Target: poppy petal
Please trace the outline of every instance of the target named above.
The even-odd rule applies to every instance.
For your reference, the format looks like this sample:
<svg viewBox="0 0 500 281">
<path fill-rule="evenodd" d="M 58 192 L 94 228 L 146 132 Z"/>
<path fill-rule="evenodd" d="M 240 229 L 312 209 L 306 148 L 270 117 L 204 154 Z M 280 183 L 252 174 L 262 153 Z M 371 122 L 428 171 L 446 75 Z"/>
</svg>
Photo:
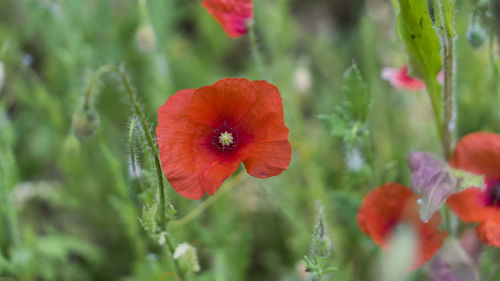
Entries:
<svg viewBox="0 0 500 281">
<path fill-rule="evenodd" d="M 372 238 L 374 242 L 381 246 L 382 249 L 387 250 L 387 241 L 391 238 L 393 229 L 400 223 L 406 223 L 412 225 L 418 233 L 419 249 L 417 258 L 412 270 L 416 269 L 426 263 L 441 247 L 447 235 L 446 233 L 438 230 L 441 219 L 440 213 L 435 213 L 427 223 L 422 222 L 419 215 L 419 207 L 417 203 L 417 196 L 413 193 L 411 189 L 403 185 L 395 183 L 388 183 L 376 189 L 366 196 L 359 211 L 357 219 L 360 227 L 363 232 Z"/>
<path fill-rule="evenodd" d="M 425 83 L 421 80 L 407 75 L 407 67 L 405 66 L 398 69 L 394 68 L 386 68 L 382 69 L 382 75 L 381 73 L 382 78 L 388 81 L 394 87 L 398 89 L 410 90 L 411 91 L 416 91 L 425 89 Z"/>
<path fill-rule="evenodd" d="M 231 122 L 235 124 L 250 111 L 256 102 L 256 91 L 252 83 L 246 79 L 232 78 L 227 78 L 218 81 L 212 85 L 202 87 L 198 89 L 190 102 L 188 112 L 191 119 L 202 124 L 209 126 L 216 126 L 221 122 L 221 118 L 231 118 Z"/>
<path fill-rule="evenodd" d="M 413 193 L 412 190 L 405 186 L 395 183 L 389 183 L 375 189 L 365 197 L 363 201 L 357 217 L 358 225 L 363 232 L 372 238 L 375 243 L 385 249 L 388 238 L 389 239 L 393 229 L 398 223 L 408 199 L 412 197 Z"/>
<path fill-rule="evenodd" d="M 211 161 L 208 154 L 202 151 L 203 146 L 199 145 L 209 128 L 195 122 L 189 120 L 187 110 L 187 106 L 192 97 L 195 90 L 191 89 L 179 91 L 167 100 L 163 106 L 158 110 L 158 126 L 156 130 L 157 137 L 161 158 L 162 168 L 167 179 L 176 192 L 185 197 L 191 199 L 200 199 L 205 193 L 201 185 L 198 173 L 199 165 L 205 165 Z"/>
<path fill-rule="evenodd" d="M 280 141 L 276 141 L 264 143 L 260 143 L 253 145 L 249 148 L 249 156 L 244 160 L 244 164 L 249 174 L 258 178 L 265 178 L 281 174 L 289 165 L 291 158 L 291 146 L 287 139 Z"/>
<path fill-rule="evenodd" d="M 249 157 L 245 159 L 244 163 L 248 173 L 259 178 L 265 178 L 278 175 L 289 166 L 291 158 L 291 147 L 288 141 L 289 130 L 284 123 L 284 118 L 282 100 L 277 88 L 271 84 L 265 81 L 253 81 L 256 91 L 256 105 L 241 120 L 238 126 L 247 131 L 252 132 L 252 143 L 249 148 Z"/>
<path fill-rule="evenodd" d="M 223 28 L 228 36 L 233 38 L 241 36 L 249 32 L 246 26 L 248 20 L 253 19 L 253 5 L 251 0 L 203 0 L 202 5 L 208 12 Z"/>
<path fill-rule="evenodd" d="M 458 142 L 451 158 L 450 163 L 451 166 L 456 168 L 465 170 L 469 172 L 481 175 L 486 175 L 495 178 L 500 178 L 500 135 L 494 133 L 484 132 L 478 132 L 476 133 L 472 133 L 467 135 Z"/>
<path fill-rule="evenodd" d="M 473 187 L 474 188 L 468 188 L 461 192 L 454 194 L 448 198 L 447 203 L 452 210 L 459 218 L 465 222 L 481 222 L 485 220 L 489 215 L 492 209 L 486 205 L 484 197 L 484 193 L 481 189 Z"/>
<path fill-rule="evenodd" d="M 420 228 L 419 240 L 420 246 L 418 249 L 418 257 L 413 268 L 413 270 L 418 268 L 423 265 L 433 257 L 438 251 L 442 246 L 448 234 L 446 232 L 438 230 L 439 226 L 441 222 L 441 214 L 438 212 L 436 212 L 429 221 L 430 222 L 425 223 L 420 220 L 416 221 Z"/>
<path fill-rule="evenodd" d="M 230 175 L 236 171 L 240 164 L 241 160 L 230 163 L 224 163 L 219 161 L 215 161 L 209 164 L 202 169 L 200 175 L 200 181 L 203 187 L 204 191 L 213 196 L 215 192 Z"/>
<path fill-rule="evenodd" d="M 489 217 L 476 228 L 476 232 L 480 241 L 491 246 L 496 247 L 500 247 L 500 210 L 497 209 L 492 212 L 490 217 Z"/>
</svg>

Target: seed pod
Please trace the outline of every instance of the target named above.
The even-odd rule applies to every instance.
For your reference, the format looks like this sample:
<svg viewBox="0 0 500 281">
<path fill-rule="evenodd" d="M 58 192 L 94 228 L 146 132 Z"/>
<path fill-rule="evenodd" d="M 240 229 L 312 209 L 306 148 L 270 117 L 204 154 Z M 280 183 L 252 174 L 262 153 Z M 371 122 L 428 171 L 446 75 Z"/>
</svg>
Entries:
<svg viewBox="0 0 500 281">
<path fill-rule="evenodd" d="M 474 48 L 478 48 L 482 46 L 486 40 L 487 35 L 483 28 L 478 24 L 476 23 L 471 23 L 468 28 L 467 31 L 466 35 L 467 39 L 472 47 Z"/>
<path fill-rule="evenodd" d="M 86 138 L 92 136 L 96 131 L 99 125 L 99 116 L 97 112 L 96 112 L 94 108 L 89 106 L 86 110 L 84 107 L 77 109 L 74 113 L 72 119 L 72 124 L 75 131 L 78 137 L 82 138 Z"/>
</svg>

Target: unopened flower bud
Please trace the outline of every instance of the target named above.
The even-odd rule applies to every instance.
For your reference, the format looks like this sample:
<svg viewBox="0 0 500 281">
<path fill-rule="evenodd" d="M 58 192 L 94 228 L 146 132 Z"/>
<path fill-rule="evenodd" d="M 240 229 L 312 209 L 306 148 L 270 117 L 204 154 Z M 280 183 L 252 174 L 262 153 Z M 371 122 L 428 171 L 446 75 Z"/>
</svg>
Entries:
<svg viewBox="0 0 500 281">
<path fill-rule="evenodd" d="M 150 24 L 149 23 L 145 23 L 140 26 L 137 31 L 136 36 L 136 41 L 138 45 L 140 50 L 145 53 L 150 53 L 154 51 L 156 44 L 156 36 L 154 30 Z"/>
<path fill-rule="evenodd" d="M 186 243 L 181 243 L 176 248 L 174 253 L 173 258 L 178 261 L 179 265 L 184 271 L 189 272 L 196 272 L 200 271 L 200 267 L 196 251 L 196 248 L 192 247 L 190 244 Z"/>
<path fill-rule="evenodd" d="M 313 252 L 316 256 L 323 257 L 325 258 L 330 256 L 331 255 L 333 250 L 333 246 L 332 242 L 328 236 L 325 236 L 321 237 L 317 237 L 313 238 L 311 247 Z"/>
<path fill-rule="evenodd" d="M 75 155 L 79 153 L 80 151 L 80 142 L 76 136 L 72 133 L 65 138 L 64 145 L 64 149 L 67 154 L 71 155 Z"/>
<path fill-rule="evenodd" d="M 76 110 L 73 115 L 72 120 L 73 127 L 75 131 L 78 136 L 83 138 L 92 136 L 96 131 L 99 125 L 99 116 L 93 107 L 83 108 L 83 107 Z"/>
<path fill-rule="evenodd" d="M 311 250 L 313 254 L 319 257 L 326 258 L 332 254 L 333 250 L 333 244 L 328 234 L 325 226 L 323 221 L 323 217 L 320 210 L 320 215 L 316 226 L 314 230 L 313 237 L 311 245 Z"/>
<path fill-rule="evenodd" d="M 2 61 L 0 61 L 0 90 L 2 89 L 4 82 L 4 69 Z"/>
<path fill-rule="evenodd" d="M 311 88 L 312 80 L 311 74 L 308 68 L 304 66 L 300 66 L 295 70 L 294 77 L 294 85 L 297 91 L 302 94 L 306 94 L 310 92 Z"/>
<path fill-rule="evenodd" d="M 470 24 L 467 30 L 466 37 L 470 44 L 473 48 L 478 48 L 483 45 L 486 40 L 486 33 L 482 27 L 479 24 L 473 23 L 471 24 Z"/>
</svg>

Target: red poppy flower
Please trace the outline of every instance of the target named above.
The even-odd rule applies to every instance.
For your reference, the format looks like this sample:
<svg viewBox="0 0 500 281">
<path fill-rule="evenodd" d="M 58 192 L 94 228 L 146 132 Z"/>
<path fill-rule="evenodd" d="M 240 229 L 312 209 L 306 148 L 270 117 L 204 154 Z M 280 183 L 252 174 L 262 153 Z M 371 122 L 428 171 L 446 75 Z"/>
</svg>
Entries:
<svg viewBox="0 0 500 281">
<path fill-rule="evenodd" d="M 500 247 L 500 135 L 494 133 L 480 132 L 476 132 L 468 135 L 458 142 L 450 161 L 450 165 L 455 168 L 464 170 L 476 174 L 485 176 L 484 184 L 485 188 L 477 187 L 472 187 L 450 197 L 447 202 L 449 206 L 459 218 L 466 222 L 476 222 L 481 223 L 476 227 L 476 232 L 481 242 L 496 247 Z"/>
<path fill-rule="evenodd" d="M 425 83 L 420 79 L 408 76 L 408 66 L 404 66 L 398 69 L 394 68 L 383 68 L 381 73 L 382 78 L 388 81 L 394 87 L 398 89 L 413 91 L 425 90 Z M 437 78 L 440 83 L 443 83 L 444 79 L 444 72 L 442 71 L 438 74 Z"/>
<path fill-rule="evenodd" d="M 206 8 L 209 13 L 223 28 L 228 36 L 229 37 L 239 37 L 248 33 L 247 25 L 249 20 L 253 19 L 253 7 L 252 0 L 203 0 L 202 6 Z"/>
<path fill-rule="evenodd" d="M 406 224 L 412 226 L 416 232 L 418 238 L 417 255 L 412 269 L 416 269 L 424 264 L 440 249 L 447 234 L 438 230 L 441 219 L 440 213 L 434 214 L 426 224 L 420 219 L 419 210 L 419 206 L 417 202 L 418 197 L 410 188 L 400 184 L 394 183 L 389 183 L 375 189 L 365 197 L 357 216 L 358 225 L 363 232 L 372 238 L 374 242 L 380 246 L 383 250 L 387 250 L 393 231 L 400 224 Z"/>
<path fill-rule="evenodd" d="M 249 81 L 245 79 L 226 78 L 212 85 L 199 88 L 182 90 L 170 97 L 158 111 L 158 126 L 156 130 L 163 170 L 172 187 L 182 196 L 192 199 L 199 199 L 206 193 L 213 195 L 225 179 L 235 172 L 239 165 L 243 162 L 249 174 L 255 177 L 264 178 L 278 175 L 287 168 L 291 158 L 291 147 L 288 141 L 289 130 L 284 123 L 282 101 L 277 88 L 266 81 Z"/>
</svg>

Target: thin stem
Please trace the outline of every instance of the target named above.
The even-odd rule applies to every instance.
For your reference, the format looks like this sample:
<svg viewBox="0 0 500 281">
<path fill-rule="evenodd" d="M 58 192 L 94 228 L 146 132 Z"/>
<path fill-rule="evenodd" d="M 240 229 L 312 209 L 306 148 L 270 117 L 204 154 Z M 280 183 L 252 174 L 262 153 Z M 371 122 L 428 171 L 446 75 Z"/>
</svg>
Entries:
<svg viewBox="0 0 500 281">
<path fill-rule="evenodd" d="M 119 75 L 133 105 L 136 115 L 138 116 L 144 131 L 148 145 L 153 155 L 157 173 L 159 193 L 160 193 L 160 224 L 162 229 L 166 229 L 166 210 L 165 195 L 162 171 L 157 149 L 151 132 L 148 125 L 145 115 L 138 101 L 130 83 L 125 73 L 120 68 L 113 65 L 105 65 L 97 70 L 92 77 L 85 93 L 84 100 L 84 108 L 89 109 L 92 90 L 95 84 L 102 75 L 108 72 L 114 72 Z M 166 239 L 169 251 L 173 259 L 174 248 L 167 234 Z M 176 268 L 178 275 L 182 277 L 183 275 L 175 259 L 174 260 L 174 264 Z"/>
<path fill-rule="evenodd" d="M 253 55 L 257 68 L 258 71 L 261 76 L 264 76 L 264 70 L 262 57 L 259 48 L 258 49 L 257 41 L 255 33 L 255 23 L 253 23 L 248 26 L 248 31 L 250 43 L 252 50 Z"/>
<path fill-rule="evenodd" d="M 455 96 L 454 73 L 455 68 L 454 47 L 454 39 L 448 36 L 444 36 L 447 41 L 444 48 L 444 67 L 445 71 L 444 90 L 444 105 L 443 140 L 443 150 L 445 159 L 449 159 L 451 155 L 454 140 L 455 116 Z"/>
<path fill-rule="evenodd" d="M 143 24 L 147 23 L 149 18 L 147 9 L 147 5 L 146 0 L 138 0 L 139 12 L 141 23 Z"/>
<path fill-rule="evenodd" d="M 445 20 L 445 9 L 440 0 L 436 0 L 435 5 L 437 9 L 437 24 L 442 37 L 444 66 L 444 76 L 443 107 L 442 140 L 443 153 L 446 160 L 450 158 L 454 141 L 455 119 L 455 69 L 456 65 L 454 41 L 456 41 L 452 24 L 446 26 Z"/>
<path fill-rule="evenodd" d="M 497 94 L 498 85 L 497 76 L 498 78 L 498 73 L 499 71 L 494 52 L 494 39 L 495 41 L 494 34 L 495 29 L 494 22 L 494 1 L 490 0 L 489 7 L 489 55 L 492 66 L 493 72 L 493 83 L 495 94 Z"/>
<path fill-rule="evenodd" d="M 114 72 L 120 76 L 123 84 L 125 87 L 131 101 L 134 107 L 135 112 L 139 119 L 144 130 L 147 142 L 153 154 L 156 170 L 157 171 L 158 185 L 160 196 L 160 223 L 162 228 L 166 228 L 166 221 L 165 212 L 166 208 L 165 201 L 165 195 L 162 171 L 157 149 L 151 132 L 148 125 L 145 115 L 138 101 L 130 83 L 125 73 L 120 68 L 113 65 L 105 65 L 97 70 L 92 77 L 85 93 L 84 100 L 84 109 L 89 109 L 92 90 L 95 84 L 102 75 L 108 72 Z"/>
<path fill-rule="evenodd" d="M 208 198 L 182 218 L 171 222 L 169 225 L 176 228 L 184 225 L 188 223 L 200 215 L 203 211 L 214 203 L 225 194 L 235 186 L 243 181 L 245 177 L 245 172 L 241 172 L 233 177 L 225 184 L 223 186 L 215 195 Z"/>
</svg>

